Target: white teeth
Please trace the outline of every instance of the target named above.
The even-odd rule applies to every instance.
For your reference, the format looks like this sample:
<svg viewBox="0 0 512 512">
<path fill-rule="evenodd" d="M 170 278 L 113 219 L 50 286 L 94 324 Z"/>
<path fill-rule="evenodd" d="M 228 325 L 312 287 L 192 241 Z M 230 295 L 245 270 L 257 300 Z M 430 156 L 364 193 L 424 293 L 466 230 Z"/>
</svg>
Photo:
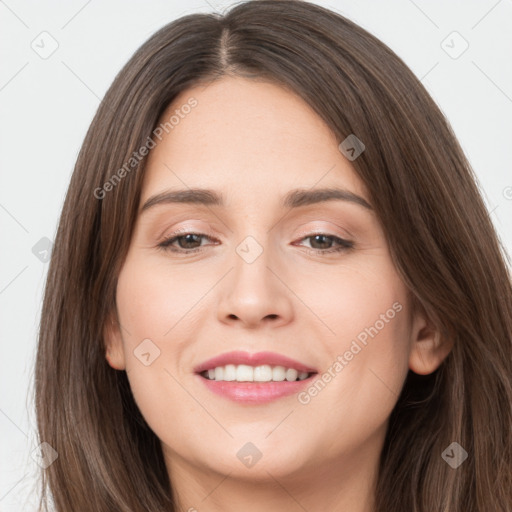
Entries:
<svg viewBox="0 0 512 512">
<path fill-rule="evenodd" d="M 294 369 L 287 369 L 286 372 L 286 380 L 289 381 L 293 381 L 297 380 L 298 375 L 298 371 Z"/>
<path fill-rule="evenodd" d="M 257 382 L 268 382 L 272 380 L 273 372 L 272 373 L 272 368 L 268 365 L 261 365 L 263 366 L 258 366 L 254 368 L 254 373 L 253 380 Z"/>
<path fill-rule="evenodd" d="M 254 367 L 247 365 L 240 365 L 228 364 L 228 365 L 217 367 L 203 372 L 202 375 L 210 380 L 223 381 L 254 382 L 265 382 L 276 381 L 274 382 L 304 380 L 309 376 L 309 372 L 304 372 L 291 368 L 286 368 L 282 366 L 277 366 L 273 367 L 269 365 L 262 365 Z"/>
<path fill-rule="evenodd" d="M 236 380 L 236 374 L 237 374 L 235 365 L 230 364 L 225 366 L 223 380 L 228 381 L 232 381 Z"/>
<path fill-rule="evenodd" d="M 236 369 L 236 380 L 240 382 L 241 381 L 253 381 L 253 367 L 246 365 L 238 365 Z"/>
<path fill-rule="evenodd" d="M 281 366 L 277 366 L 272 369 L 272 380 L 275 381 L 284 381 L 286 377 L 286 371 L 285 367 Z"/>
</svg>

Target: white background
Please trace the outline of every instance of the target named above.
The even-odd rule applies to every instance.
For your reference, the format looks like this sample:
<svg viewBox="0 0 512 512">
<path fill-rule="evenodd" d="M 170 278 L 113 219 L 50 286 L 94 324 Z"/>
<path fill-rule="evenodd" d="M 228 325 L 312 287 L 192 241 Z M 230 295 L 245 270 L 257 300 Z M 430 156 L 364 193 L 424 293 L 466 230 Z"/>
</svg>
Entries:
<svg viewBox="0 0 512 512">
<path fill-rule="evenodd" d="M 159 28 L 186 13 L 221 11 L 230 1 L 203 1 L 153 0 L 125 2 L 113 0 L 34 1 L 0 0 L 0 180 L 0 217 L 1 235 L 0 272 L 1 354 L 0 365 L 0 512 L 35 510 L 33 492 L 38 468 L 29 455 L 36 448 L 31 383 L 43 288 L 48 264 L 40 261 L 32 252 L 32 247 L 43 237 L 54 239 L 59 214 L 78 151 L 101 98 L 117 73 L 137 48 Z M 491 216 L 508 251 L 512 252 L 512 187 L 512 30 L 512 0 L 433 1 L 421 0 L 332 0 L 319 3 L 343 14 L 374 34 L 394 50 L 422 81 L 451 123 L 479 179 Z M 42 59 L 30 46 L 44 30 L 59 43 L 57 49 L 48 59 Z M 440 44 L 455 30 L 469 43 L 468 49 L 456 59 L 449 56 Z M 444 44 L 460 49 L 461 40 L 451 35 Z"/>
</svg>

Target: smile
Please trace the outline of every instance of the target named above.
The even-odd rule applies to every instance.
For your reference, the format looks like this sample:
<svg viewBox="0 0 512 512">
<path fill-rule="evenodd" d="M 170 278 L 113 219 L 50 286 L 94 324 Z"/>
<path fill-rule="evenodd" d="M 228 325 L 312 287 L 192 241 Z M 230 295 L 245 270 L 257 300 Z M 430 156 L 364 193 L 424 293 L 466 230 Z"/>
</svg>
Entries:
<svg viewBox="0 0 512 512">
<path fill-rule="evenodd" d="M 276 366 L 264 365 L 256 366 L 228 364 L 224 366 L 219 366 L 204 371 L 200 374 L 209 380 L 230 382 L 234 381 L 241 382 L 281 382 L 286 381 L 290 382 L 306 380 L 311 373 L 300 371 L 294 368 L 287 368 L 283 366 Z"/>
<path fill-rule="evenodd" d="M 262 404 L 300 392 L 303 388 L 310 384 L 312 379 L 318 373 L 316 369 L 281 354 L 270 352 L 249 353 L 244 351 L 236 351 L 226 353 L 205 361 L 194 369 L 197 376 L 209 391 L 235 402 L 249 404 Z"/>
</svg>

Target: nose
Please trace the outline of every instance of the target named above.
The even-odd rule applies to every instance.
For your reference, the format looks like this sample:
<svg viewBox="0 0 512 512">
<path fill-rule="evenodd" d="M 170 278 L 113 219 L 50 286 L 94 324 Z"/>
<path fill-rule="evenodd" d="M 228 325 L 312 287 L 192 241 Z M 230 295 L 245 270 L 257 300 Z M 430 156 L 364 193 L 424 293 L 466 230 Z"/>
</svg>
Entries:
<svg viewBox="0 0 512 512">
<path fill-rule="evenodd" d="M 232 259 L 233 267 L 226 277 L 221 281 L 220 294 L 217 313 L 219 321 L 230 324 L 238 324 L 246 328 L 255 328 L 267 325 L 277 327 L 285 325 L 291 321 L 294 313 L 292 300 L 293 294 L 287 283 L 288 277 L 286 272 L 271 255 L 269 250 L 264 250 L 254 261 L 246 260 L 237 253 Z"/>
</svg>

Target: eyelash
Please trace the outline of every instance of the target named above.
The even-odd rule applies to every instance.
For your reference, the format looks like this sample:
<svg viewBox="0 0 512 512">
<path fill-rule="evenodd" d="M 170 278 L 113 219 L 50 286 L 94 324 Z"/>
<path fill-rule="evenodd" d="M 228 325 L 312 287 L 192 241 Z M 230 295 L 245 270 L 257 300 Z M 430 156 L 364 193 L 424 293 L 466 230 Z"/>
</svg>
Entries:
<svg viewBox="0 0 512 512">
<path fill-rule="evenodd" d="M 202 237 L 205 237 L 210 240 L 215 240 L 214 238 L 204 234 L 188 231 L 184 231 L 182 232 L 176 232 L 172 234 L 167 238 L 158 244 L 158 248 L 164 251 L 169 251 L 184 255 L 195 253 L 202 250 L 202 246 L 192 249 L 176 249 L 170 245 L 176 241 L 188 235 L 194 235 Z M 323 249 L 309 249 L 307 254 L 320 255 L 324 255 L 334 253 L 339 253 L 353 248 L 354 243 L 348 240 L 321 232 L 311 234 L 300 239 L 300 241 L 317 236 L 321 236 L 332 239 L 335 243 L 339 244 L 339 247 L 322 250 Z"/>
</svg>

